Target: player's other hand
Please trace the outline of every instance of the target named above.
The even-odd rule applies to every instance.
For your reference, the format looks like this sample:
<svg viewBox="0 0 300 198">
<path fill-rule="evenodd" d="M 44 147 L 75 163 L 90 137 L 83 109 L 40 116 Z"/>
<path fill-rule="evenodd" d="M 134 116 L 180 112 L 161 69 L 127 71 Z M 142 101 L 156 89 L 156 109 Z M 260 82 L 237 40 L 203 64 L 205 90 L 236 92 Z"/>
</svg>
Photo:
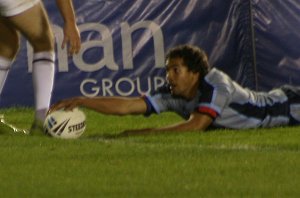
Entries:
<svg viewBox="0 0 300 198">
<path fill-rule="evenodd" d="M 79 31 L 76 25 L 77 24 L 70 24 L 66 23 L 64 26 L 64 38 L 61 47 L 63 50 L 66 46 L 68 49 L 68 54 L 70 55 L 77 54 L 79 51 L 81 47 L 81 40 Z"/>
</svg>

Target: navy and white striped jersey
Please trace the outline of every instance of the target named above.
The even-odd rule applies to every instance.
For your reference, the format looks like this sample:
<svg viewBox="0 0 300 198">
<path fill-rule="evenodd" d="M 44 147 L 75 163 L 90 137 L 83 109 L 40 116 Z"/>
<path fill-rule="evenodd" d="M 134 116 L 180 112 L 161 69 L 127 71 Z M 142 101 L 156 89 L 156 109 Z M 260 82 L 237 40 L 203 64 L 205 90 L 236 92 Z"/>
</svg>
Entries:
<svg viewBox="0 0 300 198">
<path fill-rule="evenodd" d="M 242 87 L 234 81 L 226 74 L 215 68 L 213 68 L 205 77 L 198 92 L 196 97 L 193 100 L 189 101 L 179 97 L 171 96 L 169 89 L 162 89 L 155 94 L 146 96 L 145 100 L 147 104 L 147 114 L 155 113 L 159 113 L 167 111 L 172 111 L 177 113 L 187 120 L 191 113 L 195 111 L 209 115 L 214 119 L 213 126 L 215 127 L 241 129 L 252 128 L 281 126 L 291 124 L 298 124 L 300 119 L 300 89 L 295 87 L 285 87 L 272 90 L 269 92 L 256 92 Z"/>
</svg>

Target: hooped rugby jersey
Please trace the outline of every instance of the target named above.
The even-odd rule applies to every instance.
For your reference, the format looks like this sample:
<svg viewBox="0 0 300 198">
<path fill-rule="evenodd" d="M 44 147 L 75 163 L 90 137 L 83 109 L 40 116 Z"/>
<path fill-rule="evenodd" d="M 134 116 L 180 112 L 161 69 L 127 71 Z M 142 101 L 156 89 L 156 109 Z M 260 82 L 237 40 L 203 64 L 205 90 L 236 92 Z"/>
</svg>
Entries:
<svg viewBox="0 0 300 198">
<path fill-rule="evenodd" d="M 251 128 L 266 127 L 280 126 L 289 124 L 290 120 L 290 107 L 287 95 L 285 93 L 282 89 L 274 89 L 269 92 L 256 92 L 242 87 L 234 81 L 226 74 L 214 67 L 205 77 L 198 92 L 196 97 L 192 100 L 188 101 L 183 98 L 172 96 L 169 89 L 165 88 L 152 95 L 148 95 L 144 97 L 147 107 L 147 111 L 146 115 L 150 115 L 152 113 L 159 113 L 167 111 L 172 111 L 177 113 L 184 118 L 188 119 L 191 113 L 195 111 L 209 115 L 213 118 L 213 126 L 215 127 L 241 129 Z"/>
</svg>

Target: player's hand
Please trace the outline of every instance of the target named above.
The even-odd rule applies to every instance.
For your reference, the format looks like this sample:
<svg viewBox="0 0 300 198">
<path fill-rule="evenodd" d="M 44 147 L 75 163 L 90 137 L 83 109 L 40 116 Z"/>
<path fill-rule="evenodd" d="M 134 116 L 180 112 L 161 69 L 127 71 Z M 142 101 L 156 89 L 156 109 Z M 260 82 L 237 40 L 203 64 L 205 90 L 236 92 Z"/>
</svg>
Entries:
<svg viewBox="0 0 300 198">
<path fill-rule="evenodd" d="M 65 111 L 71 110 L 80 105 L 79 99 L 77 98 L 70 98 L 72 99 L 68 99 L 62 100 L 56 103 L 51 106 L 48 112 L 48 114 L 52 112 L 57 110 L 62 109 L 67 110 Z"/>
<path fill-rule="evenodd" d="M 70 55 L 77 54 L 79 51 L 81 47 L 81 40 L 79 31 L 76 25 L 77 24 L 72 24 L 66 23 L 64 26 L 64 38 L 61 47 L 63 50 L 66 46 L 68 49 L 68 54 Z"/>
</svg>

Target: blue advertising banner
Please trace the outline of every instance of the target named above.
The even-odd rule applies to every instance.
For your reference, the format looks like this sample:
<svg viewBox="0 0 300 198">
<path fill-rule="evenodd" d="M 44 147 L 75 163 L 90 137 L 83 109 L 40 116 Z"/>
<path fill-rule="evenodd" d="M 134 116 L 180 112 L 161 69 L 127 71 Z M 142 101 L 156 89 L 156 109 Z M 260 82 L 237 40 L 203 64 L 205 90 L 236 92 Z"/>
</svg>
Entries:
<svg viewBox="0 0 300 198">
<path fill-rule="evenodd" d="M 275 86 L 275 87 L 280 86 L 283 84 L 291 84 L 300 86 L 300 48 L 299 50 L 300 42 L 300 0 L 287 0 L 283 1 L 277 0 L 273 1 L 269 0 L 252 0 L 253 8 L 253 15 L 255 34 L 256 58 L 257 62 L 258 84 L 260 90 L 268 90 Z"/>
<path fill-rule="evenodd" d="M 300 4 L 295 1 L 264 0 L 258 1 L 252 0 L 246 1 L 234 0 L 230 1 L 218 0 L 188 0 L 117 0 L 99 0 L 73 1 L 77 17 L 77 22 L 82 38 L 82 48 L 78 55 L 68 56 L 66 49 L 62 50 L 60 46 L 63 38 L 63 21 L 54 2 L 45 0 L 44 3 L 49 15 L 55 35 L 56 43 L 56 63 L 55 84 L 53 92 L 52 103 L 64 98 L 75 96 L 85 96 L 89 97 L 102 96 L 135 96 L 151 92 L 165 83 L 164 58 L 169 48 L 183 44 L 190 44 L 199 46 L 207 52 L 211 65 L 219 68 L 227 73 L 234 79 L 243 85 L 253 89 L 263 89 L 271 87 L 275 81 L 279 84 L 285 82 L 288 75 L 288 81 L 297 82 L 295 71 L 300 67 L 299 58 L 299 50 L 295 49 L 300 45 L 299 31 L 295 28 L 299 26 Z M 12 106 L 16 105 L 33 106 L 32 69 L 32 48 L 23 38 L 20 52 L 9 74 L 0 102 L 0 106 Z M 271 10 L 276 10 L 276 14 Z"/>
</svg>

